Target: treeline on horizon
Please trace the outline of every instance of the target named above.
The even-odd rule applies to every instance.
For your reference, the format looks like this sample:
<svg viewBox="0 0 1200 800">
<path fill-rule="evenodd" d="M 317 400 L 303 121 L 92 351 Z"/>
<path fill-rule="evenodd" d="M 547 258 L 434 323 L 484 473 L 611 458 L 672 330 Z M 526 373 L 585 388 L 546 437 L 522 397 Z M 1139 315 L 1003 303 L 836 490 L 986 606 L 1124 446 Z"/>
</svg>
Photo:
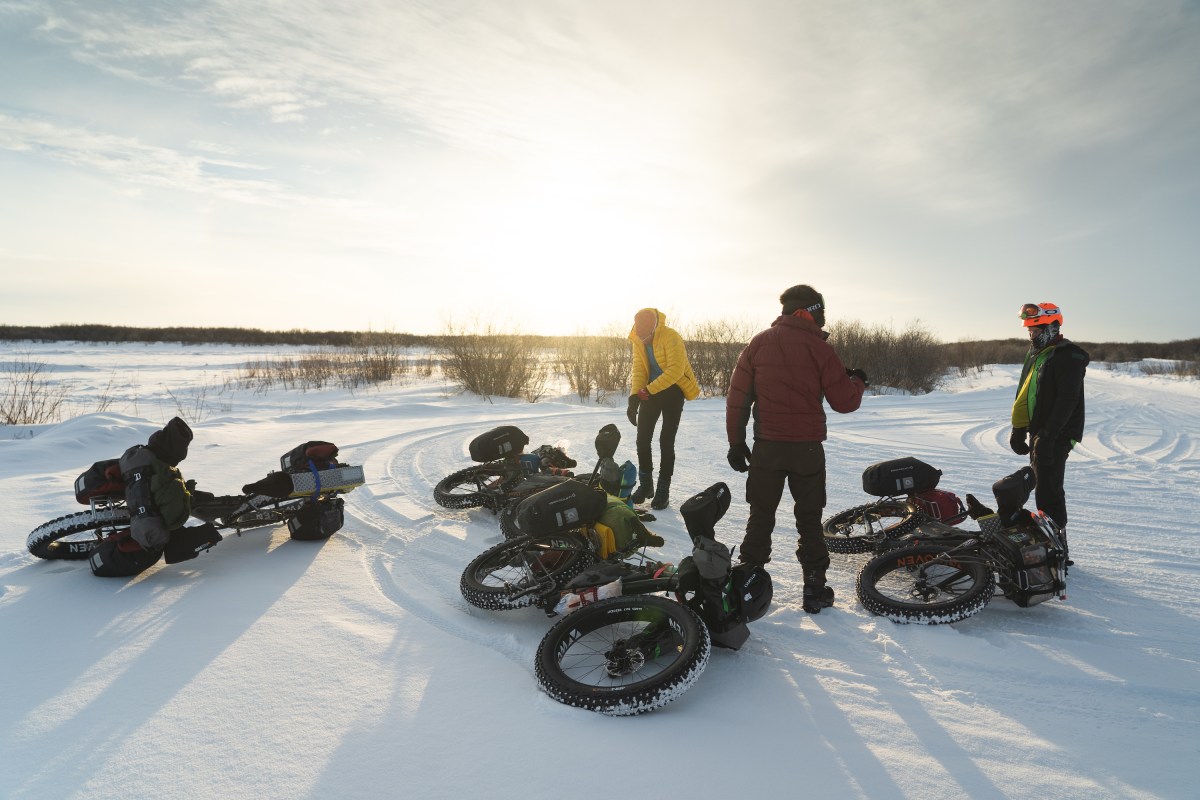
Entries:
<svg viewBox="0 0 1200 800">
<path fill-rule="evenodd" d="M 445 344 L 446 340 L 462 334 L 454 331 L 439 335 L 422 335 L 384 331 L 317 331 L 302 329 L 279 331 L 234 327 L 141 327 L 94 324 L 59 324 L 46 326 L 0 325 L 0 340 L 45 342 L 72 341 L 91 343 L 157 343 L 344 347 L 377 346 L 432 347 Z M 1088 351 L 1093 361 L 1133 362 L 1148 358 L 1189 361 L 1200 361 L 1200 337 L 1163 343 L 1145 342 L 1076 342 Z M 999 340 L 975 340 L 936 344 L 944 350 L 949 364 L 959 366 L 983 363 L 1020 363 L 1027 346 L 1021 338 Z M 548 346 L 563 340 L 592 337 L 553 336 L 515 334 L 527 342 L 541 342 Z"/>
</svg>

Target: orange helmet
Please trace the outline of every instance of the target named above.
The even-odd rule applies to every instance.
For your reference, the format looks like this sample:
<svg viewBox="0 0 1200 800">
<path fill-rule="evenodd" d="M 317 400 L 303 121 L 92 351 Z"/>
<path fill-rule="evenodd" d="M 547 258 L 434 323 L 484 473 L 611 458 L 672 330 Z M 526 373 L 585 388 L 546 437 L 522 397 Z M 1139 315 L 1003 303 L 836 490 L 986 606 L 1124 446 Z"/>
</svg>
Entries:
<svg viewBox="0 0 1200 800">
<path fill-rule="evenodd" d="M 1027 303 L 1022 306 L 1019 317 L 1023 322 L 1023 327 L 1032 327 L 1054 323 L 1063 324 L 1062 312 L 1057 304 L 1049 303 L 1043 303 L 1037 304 Z"/>
</svg>

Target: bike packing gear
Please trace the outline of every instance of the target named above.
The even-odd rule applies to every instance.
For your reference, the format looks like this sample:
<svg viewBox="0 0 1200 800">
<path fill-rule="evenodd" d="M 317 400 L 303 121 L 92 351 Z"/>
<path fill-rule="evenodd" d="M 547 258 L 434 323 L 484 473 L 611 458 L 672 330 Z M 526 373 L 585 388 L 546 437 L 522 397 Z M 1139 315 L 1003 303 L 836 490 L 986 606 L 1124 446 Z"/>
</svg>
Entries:
<svg viewBox="0 0 1200 800">
<path fill-rule="evenodd" d="M 471 458 L 476 462 L 482 463 L 508 457 L 514 456 L 521 453 L 530 440 L 526 434 L 515 426 L 500 426 L 478 436 L 470 442 L 468 447 Z"/>
<path fill-rule="evenodd" d="M 129 577 L 139 574 L 155 564 L 163 554 L 162 548 L 146 549 L 132 538 L 127 528 L 108 536 L 92 553 L 89 559 L 89 563 L 92 573 L 98 577 Z"/>
<path fill-rule="evenodd" d="M 299 540 L 325 540 L 342 527 L 344 523 L 344 502 L 340 497 L 306 504 L 295 516 L 288 520 L 287 524 L 291 538 Z"/>
<path fill-rule="evenodd" d="M 887 497 L 925 492 L 935 489 L 942 475 L 941 471 L 913 457 L 907 457 L 877 463 L 866 468 L 862 475 L 863 492 L 880 497 Z"/>
<path fill-rule="evenodd" d="M 205 525 L 181 528 L 172 532 L 164 551 L 166 564 L 173 564 L 192 559 L 219 543 L 223 537 L 211 523 L 205 523 Z"/>
</svg>

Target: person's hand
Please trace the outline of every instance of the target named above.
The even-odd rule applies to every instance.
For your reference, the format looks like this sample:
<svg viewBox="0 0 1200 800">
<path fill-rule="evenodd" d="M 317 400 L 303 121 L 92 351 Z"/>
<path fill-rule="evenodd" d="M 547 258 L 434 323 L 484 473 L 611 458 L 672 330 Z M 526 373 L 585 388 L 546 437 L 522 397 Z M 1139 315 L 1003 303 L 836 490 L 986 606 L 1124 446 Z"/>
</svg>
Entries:
<svg viewBox="0 0 1200 800">
<path fill-rule="evenodd" d="M 733 470 L 740 472 L 747 472 L 749 468 L 749 461 L 751 457 L 751 451 L 744 441 L 730 445 L 727 455 L 727 460 Z"/>
<path fill-rule="evenodd" d="M 859 379 L 863 382 L 864 386 L 869 386 L 869 381 L 867 375 L 863 370 L 856 368 L 847 368 L 846 372 L 848 376 L 860 378 Z"/>
<path fill-rule="evenodd" d="M 640 401 L 638 395 L 634 394 L 629 397 L 627 409 L 627 417 L 632 425 L 637 426 L 637 419 L 638 409 Z"/>
<path fill-rule="evenodd" d="M 644 387 L 638 391 L 637 395 L 640 400 L 644 402 L 649 400 L 650 394 L 647 388 Z"/>
<path fill-rule="evenodd" d="M 1027 428 L 1014 428 L 1011 433 L 1009 441 L 1010 448 L 1018 455 L 1026 455 L 1031 452 L 1031 448 L 1027 441 Z"/>
</svg>

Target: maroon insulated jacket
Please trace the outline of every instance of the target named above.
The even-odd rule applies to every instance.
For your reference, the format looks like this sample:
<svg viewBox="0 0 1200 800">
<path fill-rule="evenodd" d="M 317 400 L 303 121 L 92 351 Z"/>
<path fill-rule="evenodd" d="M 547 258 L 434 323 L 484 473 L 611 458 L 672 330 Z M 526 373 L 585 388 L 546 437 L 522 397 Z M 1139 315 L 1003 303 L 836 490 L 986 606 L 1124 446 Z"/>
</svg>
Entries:
<svg viewBox="0 0 1200 800">
<path fill-rule="evenodd" d="M 849 377 L 841 360 L 814 321 L 789 315 L 778 317 L 771 326 L 754 337 L 740 355 L 732 377 L 726 404 L 726 423 L 728 440 L 731 444 L 746 441 L 746 425 L 752 414 L 754 419 L 754 439 L 770 441 L 824 441 L 826 437 L 826 419 L 822 402 L 825 398 L 834 412 L 849 413 L 859 408 L 865 387 L 859 379 Z"/>
</svg>

